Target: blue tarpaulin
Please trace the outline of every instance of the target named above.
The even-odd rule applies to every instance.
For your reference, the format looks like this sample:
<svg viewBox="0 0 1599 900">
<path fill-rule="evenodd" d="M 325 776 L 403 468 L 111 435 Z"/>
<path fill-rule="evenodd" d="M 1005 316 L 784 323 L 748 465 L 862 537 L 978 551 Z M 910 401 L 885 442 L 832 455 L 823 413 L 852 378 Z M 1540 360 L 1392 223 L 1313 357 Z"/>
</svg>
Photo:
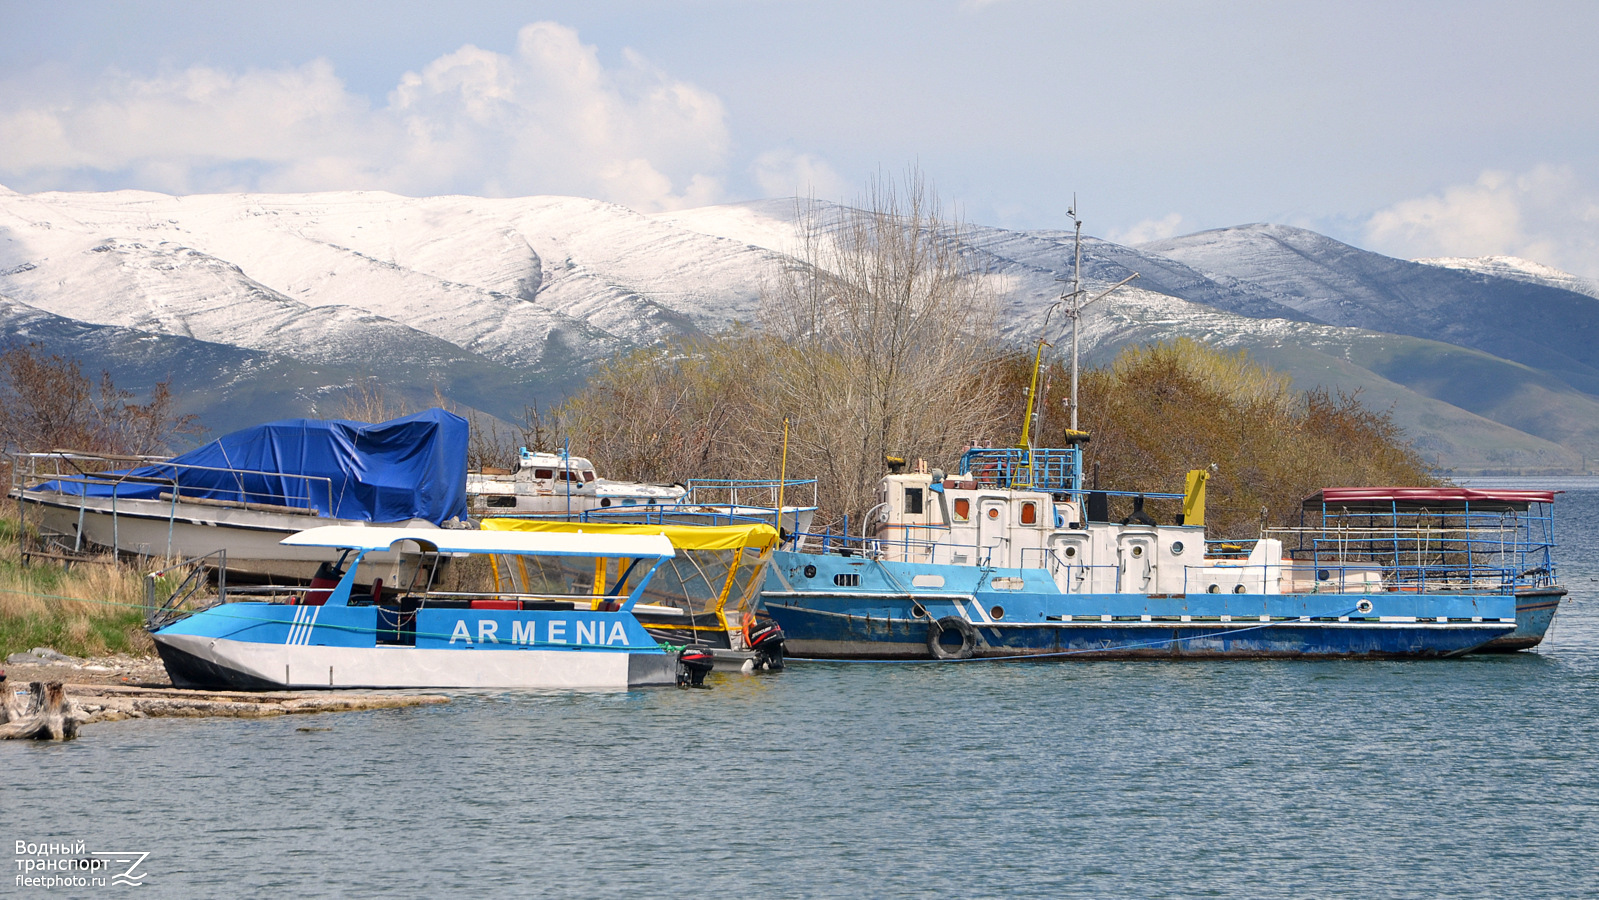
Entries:
<svg viewBox="0 0 1599 900">
<path fill-rule="evenodd" d="M 465 419 L 438 408 L 378 424 L 336 420 L 290 419 L 236 431 L 166 462 L 83 479 L 53 481 L 30 489 L 91 496 L 154 500 L 172 492 L 175 483 L 180 497 L 278 505 L 316 510 L 322 516 L 376 522 L 393 522 L 419 518 L 441 525 L 453 518 L 466 519 L 466 463 L 469 427 Z"/>
</svg>

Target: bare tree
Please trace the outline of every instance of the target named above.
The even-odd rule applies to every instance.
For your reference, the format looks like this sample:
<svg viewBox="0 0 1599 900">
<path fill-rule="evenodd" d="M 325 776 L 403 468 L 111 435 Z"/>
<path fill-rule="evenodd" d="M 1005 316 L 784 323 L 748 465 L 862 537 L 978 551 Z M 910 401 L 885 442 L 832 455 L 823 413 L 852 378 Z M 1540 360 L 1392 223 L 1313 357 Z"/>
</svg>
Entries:
<svg viewBox="0 0 1599 900">
<path fill-rule="evenodd" d="M 195 416 L 176 413 L 177 402 L 168 382 L 157 383 L 147 404 L 134 403 L 134 393 L 116 387 L 107 372 L 96 383 L 82 373 L 80 362 L 47 352 L 40 344 L 15 344 L 0 353 L 0 447 L 21 450 L 73 449 L 92 452 L 135 455 L 167 452 L 178 438 L 197 436 L 203 432 Z"/>
<path fill-rule="evenodd" d="M 555 412 L 554 426 L 616 477 L 650 480 L 775 477 L 779 473 L 785 417 L 790 422 L 787 475 L 819 479 L 820 521 L 838 525 L 846 514 L 855 522 L 874 504 L 887 453 L 925 457 L 933 465 L 953 466 L 966 443 L 998 436 L 1004 398 L 993 373 L 1003 356 L 996 344 L 994 297 L 960 224 L 947 217 L 921 175 L 912 170 L 900 183 L 874 182 L 856 207 L 800 206 L 797 228 L 799 251 L 762 291 L 760 332 L 738 326 L 714 337 L 681 340 L 636 351 L 609 364 Z"/>
<path fill-rule="evenodd" d="M 514 472 L 519 464 L 521 448 L 548 449 L 551 442 L 549 426 L 541 416 L 536 406 L 528 405 L 519 421 L 507 423 L 481 411 L 471 410 L 466 416 L 470 425 L 470 437 L 468 451 L 468 468 L 474 470 L 493 468 Z"/>
<path fill-rule="evenodd" d="M 777 389 L 772 419 L 787 415 L 792 423 L 790 459 L 813 466 L 822 483 L 822 506 L 835 514 L 861 515 L 873 503 L 886 454 L 912 454 L 948 467 L 968 442 L 996 435 L 1004 400 L 991 383 L 996 350 L 996 298 L 961 223 L 947 215 L 921 173 L 911 169 L 901 181 L 874 180 L 857 206 L 824 208 L 813 202 L 800 208 L 798 257 L 762 293 L 762 323 L 776 342 Z"/>
<path fill-rule="evenodd" d="M 368 376 L 361 379 L 346 389 L 343 399 L 335 414 L 340 418 L 352 421 L 376 424 L 401 417 L 417 411 L 404 397 L 392 397 L 376 377 Z"/>
</svg>

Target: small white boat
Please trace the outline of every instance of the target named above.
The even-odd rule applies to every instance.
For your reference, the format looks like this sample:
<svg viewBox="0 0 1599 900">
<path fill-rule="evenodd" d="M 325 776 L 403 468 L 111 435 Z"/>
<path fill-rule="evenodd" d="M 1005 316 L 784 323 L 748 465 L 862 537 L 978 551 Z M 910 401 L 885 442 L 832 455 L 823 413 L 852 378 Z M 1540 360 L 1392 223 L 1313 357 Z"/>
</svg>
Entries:
<svg viewBox="0 0 1599 900">
<path fill-rule="evenodd" d="M 476 518 L 530 518 L 553 520 L 716 526 L 767 523 L 786 535 L 802 534 L 810 528 L 815 512 L 816 480 L 690 479 L 687 484 L 614 481 L 599 477 L 590 459 L 562 453 L 537 452 L 522 448 L 516 473 L 490 469 L 468 472 L 466 488 L 470 513 Z M 810 505 L 793 505 L 783 501 L 787 490 L 789 499 L 809 493 Z"/>
<path fill-rule="evenodd" d="M 533 515 L 577 517 L 591 510 L 677 504 L 689 493 L 684 485 L 615 481 L 598 477 L 594 464 L 586 458 L 567 454 L 532 451 L 522 447 L 516 473 L 491 470 L 468 472 L 466 487 L 470 511 L 475 516 Z"/>
</svg>

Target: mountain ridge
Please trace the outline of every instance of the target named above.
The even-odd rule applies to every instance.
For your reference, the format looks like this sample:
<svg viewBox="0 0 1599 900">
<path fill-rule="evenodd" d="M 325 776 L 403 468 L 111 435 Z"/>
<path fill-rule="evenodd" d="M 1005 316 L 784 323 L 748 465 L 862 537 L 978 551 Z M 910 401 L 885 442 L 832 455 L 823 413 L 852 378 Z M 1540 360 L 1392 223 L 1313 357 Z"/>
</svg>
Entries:
<svg viewBox="0 0 1599 900">
<path fill-rule="evenodd" d="M 155 383 L 155 359 L 206 360 L 174 368 L 176 387 L 213 428 L 236 427 L 249 412 L 304 407 L 299 414 L 329 415 L 332 397 L 372 376 L 413 397 L 438 393 L 505 419 L 559 400 L 604 361 L 632 347 L 758 321 L 761 287 L 778 266 L 794 262 L 796 222 L 809 206 L 789 197 L 651 214 L 581 197 L 406 197 L 378 192 L 169 196 L 147 192 L 20 194 L 0 188 L 0 323 L 13 338 L 40 332 L 135 391 Z M 1583 292 L 1584 280 L 1520 259 L 1398 261 L 1302 229 L 1256 223 L 1128 247 L 1083 236 L 1083 287 L 1096 294 L 1136 271 L 1140 279 L 1088 307 L 1081 322 L 1086 358 L 1101 361 L 1125 344 L 1187 336 L 1245 350 L 1291 374 L 1297 386 L 1358 390 L 1389 407 L 1439 466 L 1460 470 L 1577 470 L 1599 450 L 1599 367 L 1584 351 L 1599 335 L 1599 295 Z M 1070 274 L 1073 235 L 1061 230 L 1020 231 L 970 224 L 962 236 L 1002 293 L 1001 332 L 1019 343 L 1032 343 Z M 116 348 L 142 342 L 162 350 L 142 363 Z M 271 380 L 253 384 L 241 372 L 271 372 Z"/>
</svg>

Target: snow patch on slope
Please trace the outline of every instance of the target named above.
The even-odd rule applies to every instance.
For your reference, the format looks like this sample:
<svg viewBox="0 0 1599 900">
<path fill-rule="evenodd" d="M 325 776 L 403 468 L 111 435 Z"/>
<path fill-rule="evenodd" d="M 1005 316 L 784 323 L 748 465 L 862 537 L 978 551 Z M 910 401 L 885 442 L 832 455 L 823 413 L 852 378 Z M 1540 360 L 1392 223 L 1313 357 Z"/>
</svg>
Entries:
<svg viewBox="0 0 1599 900">
<path fill-rule="evenodd" d="M 1549 286 L 1599 298 L 1599 281 L 1578 276 L 1550 266 L 1513 256 L 1489 256 L 1478 258 L 1448 257 L 1415 259 L 1416 263 L 1454 269 Z"/>
</svg>

